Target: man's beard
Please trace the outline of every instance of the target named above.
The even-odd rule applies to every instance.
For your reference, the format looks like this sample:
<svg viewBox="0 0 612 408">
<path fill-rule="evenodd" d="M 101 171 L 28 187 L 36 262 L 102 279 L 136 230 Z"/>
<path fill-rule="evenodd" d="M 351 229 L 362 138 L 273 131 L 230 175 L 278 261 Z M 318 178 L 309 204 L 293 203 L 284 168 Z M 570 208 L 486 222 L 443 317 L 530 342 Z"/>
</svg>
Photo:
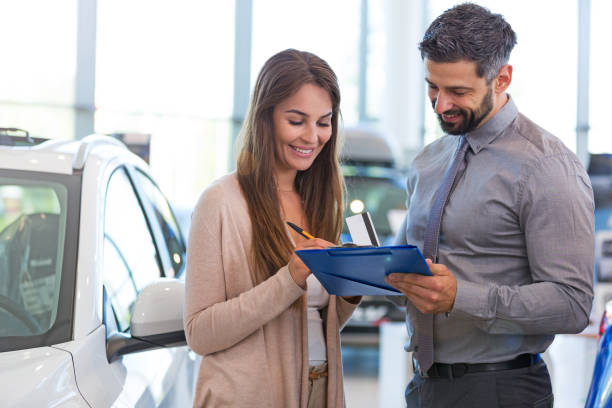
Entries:
<svg viewBox="0 0 612 408">
<path fill-rule="evenodd" d="M 480 105 L 476 110 L 454 109 L 443 112 L 444 115 L 458 114 L 462 117 L 462 121 L 455 123 L 451 123 L 445 122 L 442 118 L 442 114 L 437 114 L 440 125 L 444 132 L 454 135 L 462 135 L 470 132 L 478 127 L 481 122 L 493 109 L 492 92 L 492 87 L 489 88 Z M 435 101 L 431 103 L 435 110 Z"/>
</svg>

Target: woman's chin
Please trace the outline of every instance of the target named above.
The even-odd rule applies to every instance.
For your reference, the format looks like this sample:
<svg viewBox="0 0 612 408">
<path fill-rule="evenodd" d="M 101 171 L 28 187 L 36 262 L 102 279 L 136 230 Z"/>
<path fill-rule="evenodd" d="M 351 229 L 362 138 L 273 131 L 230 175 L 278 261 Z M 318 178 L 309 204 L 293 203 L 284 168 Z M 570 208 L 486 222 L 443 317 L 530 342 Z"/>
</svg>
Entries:
<svg viewBox="0 0 612 408">
<path fill-rule="evenodd" d="M 307 170 L 311 167 L 314 162 L 314 157 L 309 157 L 311 158 L 299 158 L 291 160 L 287 162 L 287 168 L 290 169 L 298 171 L 303 171 Z"/>
</svg>

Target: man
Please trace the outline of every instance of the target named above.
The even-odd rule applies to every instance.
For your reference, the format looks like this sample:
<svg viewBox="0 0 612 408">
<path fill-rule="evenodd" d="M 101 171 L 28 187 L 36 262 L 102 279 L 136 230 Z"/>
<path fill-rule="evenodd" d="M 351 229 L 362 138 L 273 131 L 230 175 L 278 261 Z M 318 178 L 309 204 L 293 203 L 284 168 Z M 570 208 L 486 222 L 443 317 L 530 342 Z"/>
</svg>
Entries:
<svg viewBox="0 0 612 408">
<path fill-rule="evenodd" d="M 408 334 L 410 339 L 407 350 L 414 351 L 415 376 L 406 389 L 407 406 L 440 407 L 553 406 L 553 397 L 549 374 L 539 354 L 545 351 L 557 333 L 578 333 L 587 326 L 593 296 L 594 234 L 594 204 L 589 178 L 575 155 L 558 139 L 521 114 L 507 91 L 512 79 L 513 67 L 507 64 L 517 36 L 502 16 L 474 4 L 461 4 L 443 13 L 430 25 L 419 46 L 424 65 L 429 98 L 446 135 L 425 147 L 413 162 L 407 182 L 408 212 L 396 243 L 419 245 L 428 261 L 433 277 L 411 274 L 391 274 L 387 281 L 406 296 Z"/>
</svg>

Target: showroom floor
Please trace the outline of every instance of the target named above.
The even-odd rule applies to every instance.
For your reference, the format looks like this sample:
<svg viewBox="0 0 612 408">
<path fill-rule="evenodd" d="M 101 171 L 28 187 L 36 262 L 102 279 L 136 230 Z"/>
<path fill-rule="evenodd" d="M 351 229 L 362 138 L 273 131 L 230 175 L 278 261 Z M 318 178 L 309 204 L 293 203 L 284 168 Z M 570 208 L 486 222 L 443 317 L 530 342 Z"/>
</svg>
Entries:
<svg viewBox="0 0 612 408">
<path fill-rule="evenodd" d="M 381 330 L 379 346 L 355 344 L 348 336 L 343 341 L 343 359 L 345 378 L 346 403 L 348 408 L 367 408 L 382 407 L 386 408 L 403 407 L 403 389 L 412 373 L 408 363 L 408 354 L 401 348 L 403 328 L 402 323 L 391 323 Z M 555 408 L 580 408 L 584 406 L 591 378 L 597 343 L 593 335 L 558 335 L 544 357 L 549 367 L 555 395 Z"/>
</svg>

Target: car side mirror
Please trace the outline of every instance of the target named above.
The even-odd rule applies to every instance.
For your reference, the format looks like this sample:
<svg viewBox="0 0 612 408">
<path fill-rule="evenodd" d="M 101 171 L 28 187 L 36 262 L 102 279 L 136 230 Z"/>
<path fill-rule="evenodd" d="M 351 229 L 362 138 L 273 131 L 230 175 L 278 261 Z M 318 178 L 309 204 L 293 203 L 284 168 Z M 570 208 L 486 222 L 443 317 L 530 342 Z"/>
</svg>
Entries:
<svg viewBox="0 0 612 408">
<path fill-rule="evenodd" d="M 110 363 L 122 355 L 146 350 L 154 348 L 171 347 L 186 345 L 185 335 L 183 325 L 183 314 L 185 291 L 184 282 L 171 278 L 160 278 L 147 286 L 140 292 L 133 306 L 130 327 L 131 335 L 118 332 L 110 336 L 107 341 L 107 358 Z"/>
<path fill-rule="evenodd" d="M 160 343 L 166 346 L 173 340 L 185 341 L 183 322 L 183 313 L 185 294 L 185 287 L 184 282 L 171 278 L 161 278 L 143 289 L 137 298 L 133 308 L 131 319 L 131 330 L 132 336 L 156 343 Z"/>
</svg>

